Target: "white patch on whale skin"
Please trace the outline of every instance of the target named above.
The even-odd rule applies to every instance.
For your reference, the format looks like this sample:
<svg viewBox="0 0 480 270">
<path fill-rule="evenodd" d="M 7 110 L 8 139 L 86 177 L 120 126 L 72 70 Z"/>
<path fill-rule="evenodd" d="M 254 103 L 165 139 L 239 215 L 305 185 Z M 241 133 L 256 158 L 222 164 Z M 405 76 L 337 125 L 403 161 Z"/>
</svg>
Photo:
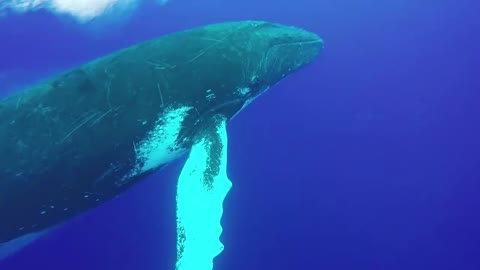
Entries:
<svg viewBox="0 0 480 270">
<path fill-rule="evenodd" d="M 250 93 L 250 88 L 246 87 L 242 87 L 244 88 L 239 88 L 236 90 L 236 94 L 243 96 L 248 95 L 246 94 Z"/>
<path fill-rule="evenodd" d="M 206 89 L 206 97 L 207 101 L 211 101 L 215 99 L 215 95 L 212 91 L 212 89 L 208 89 L 207 91 Z"/>
<path fill-rule="evenodd" d="M 183 149 L 176 145 L 176 141 L 181 130 L 183 121 L 193 107 L 181 107 L 174 109 L 170 109 L 157 120 L 153 129 L 148 133 L 144 139 L 137 144 L 134 143 L 136 159 L 136 164 L 132 171 L 121 179 L 121 183 L 132 177 L 156 168 L 172 161 L 179 157 L 186 149 Z"/>
</svg>

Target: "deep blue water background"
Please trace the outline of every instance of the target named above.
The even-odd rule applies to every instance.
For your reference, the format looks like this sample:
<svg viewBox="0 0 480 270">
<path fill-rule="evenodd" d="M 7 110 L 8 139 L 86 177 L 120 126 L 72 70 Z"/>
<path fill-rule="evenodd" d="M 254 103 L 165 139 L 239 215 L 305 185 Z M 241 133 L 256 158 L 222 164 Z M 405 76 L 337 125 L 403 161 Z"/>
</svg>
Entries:
<svg viewBox="0 0 480 270">
<path fill-rule="evenodd" d="M 480 5 L 472 0 L 408 1 L 404 0 L 268 1 L 174 0 L 162 9 L 146 3 L 131 17 L 102 28 L 100 23 L 80 26 L 67 19 L 40 12 L 0 19 L 0 86 L 3 93 L 134 43 L 163 34 L 207 23 L 241 19 L 261 19 L 296 25 L 318 33 L 326 42 L 325 50 L 316 62 L 283 81 L 250 106 L 229 125 L 229 175 L 234 183 L 225 204 L 223 241 L 227 248 L 215 261 L 215 269 L 235 270 L 240 269 L 390 269 L 449 269 L 480 270 L 480 105 L 480 18 Z M 176 178 L 182 165 L 182 159 L 120 197 L 76 219 L 0 264 L 0 269 L 118 269 L 124 270 L 175 269 L 175 192 Z"/>
</svg>

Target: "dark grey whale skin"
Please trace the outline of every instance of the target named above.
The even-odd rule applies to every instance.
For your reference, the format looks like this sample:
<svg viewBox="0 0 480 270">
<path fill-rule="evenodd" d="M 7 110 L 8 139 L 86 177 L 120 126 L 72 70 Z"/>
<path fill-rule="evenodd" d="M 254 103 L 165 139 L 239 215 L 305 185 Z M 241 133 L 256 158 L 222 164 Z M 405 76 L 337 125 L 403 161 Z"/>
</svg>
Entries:
<svg viewBox="0 0 480 270">
<path fill-rule="evenodd" d="M 136 158 L 133 145 L 142 140 L 153 127 L 154 123 L 170 108 L 186 106 L 194 107 L 185 118 L 176 143 L 178 147 L 189 149 L 197 132 L 202 129 L 202 123 L 218 113 L 230 120 L 247 102 L 288 75 L 314 60 L 323 47 L 323 42 L 317 35 L 297 28 L 261 21 L 238 21 L 214 24 L 174 33 L 144 42 L 108 55 L 68 71 L 33 87 L 26 89 L 0 101 L 0 243 L 9 241 L 23 235 L 44 230 L 105 202 L 147 176 L 153 171 L 143 173 L 124 181 L 120 180 L 135 166 Z M 243 96 L 238 94 L 240 88 L 249 88 L 250 92 Z M 208 89 L 215 94 L 215 99 L 207 98 Z"/>
</svg>

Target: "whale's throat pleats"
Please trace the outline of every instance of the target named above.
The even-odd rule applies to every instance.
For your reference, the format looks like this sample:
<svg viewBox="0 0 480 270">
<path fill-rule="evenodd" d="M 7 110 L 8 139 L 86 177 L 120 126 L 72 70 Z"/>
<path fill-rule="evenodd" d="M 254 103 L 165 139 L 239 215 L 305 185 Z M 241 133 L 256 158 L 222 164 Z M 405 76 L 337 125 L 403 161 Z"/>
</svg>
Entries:
<svg viewBox="0 0 480 270">
<path fill-rule="evenodd" d="M 211 270 L 213 266 L 213 259 L 223 251 L 223 245 L 219 239 L 222 232 L 221 221 L 224 200 L 231 187 L 231 183 L 226 174 L 227 156 L 227 141 L 226 118 L 216 115 L 209 119 L 203 130 L 197 134 L 191 151 L 178 179 L 177 194 L 177 257 L 176 270 Z"/>
</svg>

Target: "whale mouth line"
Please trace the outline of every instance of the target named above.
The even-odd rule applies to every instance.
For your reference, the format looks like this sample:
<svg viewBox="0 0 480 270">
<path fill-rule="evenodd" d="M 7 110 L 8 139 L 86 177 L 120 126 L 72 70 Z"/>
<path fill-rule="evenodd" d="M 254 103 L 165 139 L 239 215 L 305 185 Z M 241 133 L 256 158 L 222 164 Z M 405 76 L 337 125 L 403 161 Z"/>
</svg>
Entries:
<svg viewBox="0 0 480 270">
<path fill-rule="evenodd" d="M 271 47 L 280 46 L 288 46 L 293 45 L 291 46 L 300 45 L 298 46 L 313 44 L 322 43 L 324 42 L 320 39 L 311 39 L 313 40 L 299 41 L 287 42 L 275 44 Z"/>
</svg>

